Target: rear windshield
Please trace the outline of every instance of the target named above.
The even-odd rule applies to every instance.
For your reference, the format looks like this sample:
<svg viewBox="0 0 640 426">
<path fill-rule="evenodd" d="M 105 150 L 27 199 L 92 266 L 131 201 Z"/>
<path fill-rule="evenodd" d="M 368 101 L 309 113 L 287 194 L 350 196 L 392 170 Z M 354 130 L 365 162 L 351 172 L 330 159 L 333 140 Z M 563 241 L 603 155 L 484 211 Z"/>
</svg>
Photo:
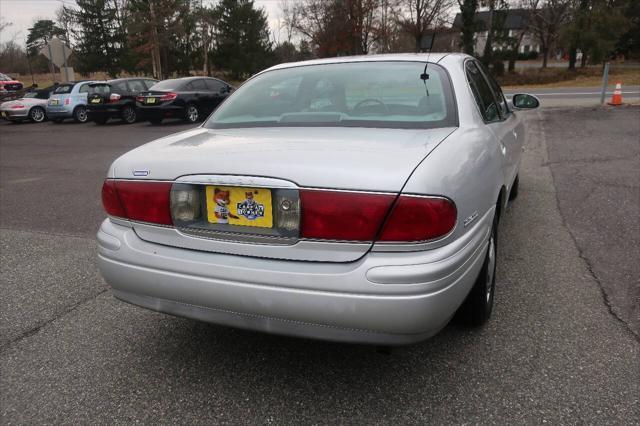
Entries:
<svg viewBox="0 0 640 426">
<path fill-rule="evenodd" d="M 427 72 L 430 78 L 422 80 L 425 62 L 374 62 L 344 63 L 305 66 L 269 71 L 250 80 L 240 88 L 216 110 L 204 126 L 210 128 L 306 126 L 357 127 L 416 128 L 448 127 L 457 125 L 457 117 L 448 74 L 437 64 L 429 64 Z"/>
<path fill-rule="evenodd" d="M 60 85 L 55 89 L 53 93 L 58 94 L 63 94 L 70 93 L 73 87 L 73 85 L 69 85 L 65 84 L 64 85 Z"/>
<path fill-rule="evenodd" d="M 177 90 L 186 83 L 182 80 L 178 80 L 174 79 L 172 80 L 165 80 L 157 83 L 151 86 L 149 90 Z"/>
</svg>

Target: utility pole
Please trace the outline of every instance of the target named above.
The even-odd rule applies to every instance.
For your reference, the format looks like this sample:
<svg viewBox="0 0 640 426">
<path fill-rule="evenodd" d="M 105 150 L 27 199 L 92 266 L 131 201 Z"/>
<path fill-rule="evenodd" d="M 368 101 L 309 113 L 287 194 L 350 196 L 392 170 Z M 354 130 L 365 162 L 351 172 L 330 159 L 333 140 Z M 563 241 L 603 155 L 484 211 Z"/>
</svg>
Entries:
<svg viewBox="0 0 640 426">
<path fill-rule="evenodd" d="M 162 79 L 163 78 L 161 62 L 159 42 L 157 28 L 157 23 L 154 5 L 154 0 L 149 0 L 149 5 L 152 27 L 152 45 L 153 43 L 152 57 L 154 77 L 158 79 Z"/>
</svg>

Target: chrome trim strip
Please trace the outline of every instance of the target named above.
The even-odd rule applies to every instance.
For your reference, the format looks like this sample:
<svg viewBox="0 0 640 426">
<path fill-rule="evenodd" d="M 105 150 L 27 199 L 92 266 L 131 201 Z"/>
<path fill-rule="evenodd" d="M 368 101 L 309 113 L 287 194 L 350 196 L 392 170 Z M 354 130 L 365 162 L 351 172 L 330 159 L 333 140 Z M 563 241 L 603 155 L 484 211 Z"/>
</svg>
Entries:
<svg viewBox="0 0 640 426">
<path fill-rule="evenodd" d="M 295 183 L 282 179 L 273 178 L 235 175 L 201 175 L 187 175 L 179 177 L 172 182 L 177 183 L 207 185 L 233 186 L 266 188 L 279 189 L 300 189 Z"/>
</svg>

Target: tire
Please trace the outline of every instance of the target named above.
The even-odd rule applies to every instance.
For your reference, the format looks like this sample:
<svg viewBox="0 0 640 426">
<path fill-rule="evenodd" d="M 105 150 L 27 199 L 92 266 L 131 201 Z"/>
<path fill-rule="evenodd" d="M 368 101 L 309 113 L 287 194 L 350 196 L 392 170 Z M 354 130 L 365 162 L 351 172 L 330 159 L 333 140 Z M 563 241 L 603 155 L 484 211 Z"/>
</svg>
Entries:
<svg viewBox="0 0 640 426">
<path fill-rule="evenodd" d="M 516 177 L 513 184 L 509 194 L 509 201 L 512 201 L 516 199 L 518 195 L 519 181 L 519 175 L 516 175 Z"/>
<path fill-rule="evenodd" d="M 195 104 L 189 104 L 186 106 L 185 113 L 185 120 L 189 123 L 195 123 L 199 121 L 200 117 L 200 112 L 198 108 Z"/>
<path fill-rule="evenodd" d="M 163 119 L 161 118 L 153 118 L 149 119 L 149 121 L 151 124 L 158 125 L 162 123 Z"/>
<path fill-rule="evenodd" d="M 469 294 L 458 311 L 458 318 L 467 325 L 474 327 L 478 327 L 486 323 L 490 317 L 492 312 L 494 300 L 495 286 L 495 275 L 497 260 L 497 236 L 498 220 L 497 215 L 494 218 L 487 250 L 482 268 Z"/>
<path fill-rule="evenodd" d="M 123 121 L 127 124 L 134 124 L 137 120 L 137 115 L 135 109 L 132 105 L 125 105 L 121 113 L 121 117 Z"/>
<path fill-rule="evenodd" d="M 109 118 L 103 117 L 99 117 L 101 118 L 94 118 L 93 120 L 96 125 L 103 125 L 107 123 L 108 119 Z"/>
<path fill-rule="evenodd" d="M 33 122 L 38 123 L 44 122 L 46 119 L 46 114 L 45 110 L 41 107 L 36 106 L 32 108 L 31 108 L 29 112 L 29 117 Z"/>
<path fill-rule="evenodd" d="M 73 114 L 73 118 L 75 122 L 80 123 L 85 123 L 88 121 L 88 117 L 86 107 L 82 106 L 79 106 L 74 109 Z"/>
</svg>

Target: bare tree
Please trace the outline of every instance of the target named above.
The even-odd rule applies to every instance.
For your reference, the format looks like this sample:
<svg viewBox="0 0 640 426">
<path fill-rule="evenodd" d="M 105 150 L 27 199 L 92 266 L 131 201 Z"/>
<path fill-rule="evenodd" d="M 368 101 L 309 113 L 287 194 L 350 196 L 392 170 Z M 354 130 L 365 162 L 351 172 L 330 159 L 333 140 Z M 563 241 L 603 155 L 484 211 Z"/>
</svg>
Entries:
<svg viewBox="0 0 640 426">
<path fill-rule="evenodd" d="M 540 43 L 543 56 L 542 69 L 547 67 L 550 49 L 554 46 L 560 35 L 560 31 L 569 19 L 573 0 L 528 0 L 524 2 L 530 11 L 529 28 Z"/>
<path fill-rule="evenodd" d="M 420 51 L 421 43 L 422 38 L 429 30 L 442 25 L 447 19 L 447 15 L 455 0 L 400 0 L 401 15 L 398 21 L 400 29 L 413 37 L 415 41 L 415 52 Z"/>
</svg>

